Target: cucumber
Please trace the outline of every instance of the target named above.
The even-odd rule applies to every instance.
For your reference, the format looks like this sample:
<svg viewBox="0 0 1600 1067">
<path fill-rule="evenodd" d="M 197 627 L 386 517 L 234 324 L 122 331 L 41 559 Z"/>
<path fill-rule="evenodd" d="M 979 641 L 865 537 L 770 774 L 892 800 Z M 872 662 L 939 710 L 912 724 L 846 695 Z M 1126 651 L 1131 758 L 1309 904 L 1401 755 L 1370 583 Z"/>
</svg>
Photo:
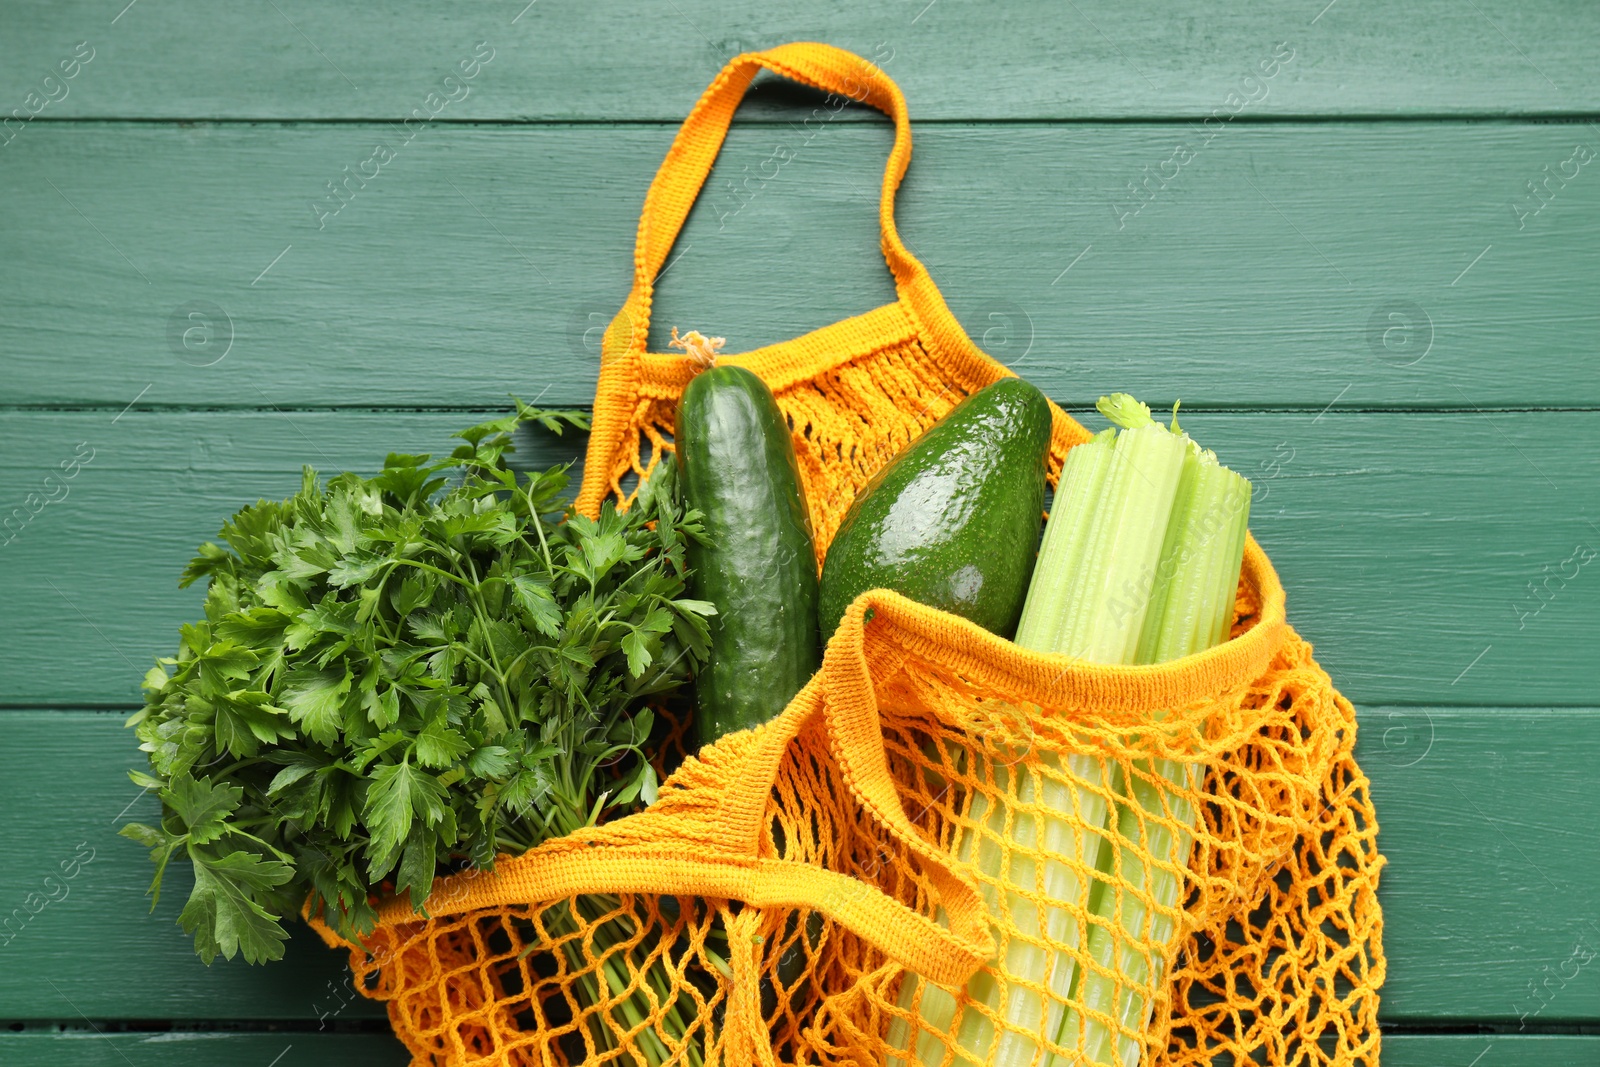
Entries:
<svg viewBox="0 0 1600 1067">
<path fill-rule="evenodd" d="M 703 513 L 704 542 L 688 542 L 692 595 L 715 606 L 708 659 L 696 677 L 697 724 L 702 745 L 726 734 L 762 724 L 778 714 L 819 668 L 818 573 L 808 508 L 803 495 L 789 427 L 767 386 L 754 373 L 739 367 L 715 366 L 697 375 L 684 390 L 677 412 L 676 445 L 685 503 Z"/>
</svg>

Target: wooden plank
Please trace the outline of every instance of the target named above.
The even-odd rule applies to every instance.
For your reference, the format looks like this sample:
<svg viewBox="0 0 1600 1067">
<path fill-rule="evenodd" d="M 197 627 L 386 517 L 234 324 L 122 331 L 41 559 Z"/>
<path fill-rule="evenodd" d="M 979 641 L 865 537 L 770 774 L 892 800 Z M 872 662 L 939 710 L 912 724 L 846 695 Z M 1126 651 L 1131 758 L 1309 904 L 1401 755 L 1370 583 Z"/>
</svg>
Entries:
<svg viewBox="0 0 1600 1067">
<path fill-rule="evenodd" d="M 1600 855 L 1586 845 L 1586 831 L 1600 815 L 1587 773 L 1600 759 L 1600 709 L 1470 709 L 1362 707 L 1359 757 L 1370 776 L 1388 865 L 1380 882 L 1390 971 L 1382 1002 L 1384 1019 L 1405 1022 L 1451 1019 L 1537 1027 L 1600 1020 L 1600 965 L 1586 958 L 1600 951 L 1599 913 L 1591 887 L 1600 877 Z M 0 780 L 10 817 L 0 824 L 0 854 L 15 857 L 0 870 L 0 918 L 8 917 L 84 844 L 95 851 L 60 898 L 26 921 L 12 918 L 11 941 L 0 949 L 0 1003 L 11 1018 L 302 1019 L 328 1014 L 329 1024 L 373 1016 L 373 1006 L 344 989 L 341 960 L 309 935 L 296 939 L 286 960 L 263 968 L 219 962 L 208 971 L 193 957 L 189 940 L 173 922 L 189 889 L 184 870 L 176 866 L 155 915 L 142 895 L 151 872 L 144 851 L 115 835 L 122 822 L 156 818 L 155 803 L 128 783 L 123 773 L 143 758 L 117 712 L 7 711 L 7 744 L 0 752 Z"/>
<path fill-rule="evenodd" d="M 449 434 L 497 413 L 314 413 L 238 414 L 133 411 L 125 413 L 13 413 L 0 416 L 0 483 L 7 486 L 0 500 L 22 502 L 23 509 L 0 514 L 0 530 L 12 538 L 0 551 L 0 574 L 11 597 L 8 610 L 45 644 L 58 626 L 92 644 L 71 655 L 46 654 L 47 663 L 0 670 L 0 704 L 122 704 L 139 701 L 138 678 L 167 645 L 178 621 L 196 615 L 204 593 L 198 586 L 180 592 L 176 580 L 199 542 L 214 538 L 222 521 L 246 502 L 294 493 L 304 464 L 326 471 L 377 469 L 387 451 L 446 453 L 456 443 Z M 545 432 L 527 432 L 528 460 L 544 466 L 574 459 L 582 450 L 583 434 L 557 439 Z M 83 581 L 91 572 L 119 589 L 106 600 Z M 47 440 L 26 440 L 33 433 L 45 433 Z M 159 633 L 139 634 L 149 624 Z"/>
<path fill-rule="evenodd" d="M 383 1016 L 383 1008 L 353 993 L 345 956 L 328 949 L 310 930 L 296 923 L 285 958 L 269 967 L 217 960 L 209 969 L 194 955 L 192 940 L 175 922 L 192 885 L 187 867 L 175 865 L 153 914 L 145 894 L 154 869 L 137 845 L 116 835 L 125 822 L 159 819 L 158 805 L 127 780 L 126 770 L 142 765 L 135 738 L 122 728 L 122 713 L 13 713 L 7 721 L 17 729 L 0 749 L 7 817 L 0 834 L 8 860 L 0 870 L 0 1014 L 12 1019 L 320 1019 L 331 1023 Z"/>
<path fill-rule="evenodd" d="M 923 118 L 997 118 L 1204 116 L 1222 104 L 1282 41 L 1296 54 L 1259 106 L 1260 114 L 1416 115 L 1591 112 L 1600 104 L 1600 85 L 1588 46 L 1600 29 L 1593 7 L 1550 0 L 1487 0 L 1465 7 L 1446 0 L 1414 0 L 1394 10 L 1353 3 L 1285 5 L 1253 0 L 1179 18 L 1159 5 L 1128 5 L 1109 0 L 1008 5 L 1002 14 L 982 5 L 918 3 L 833 4 L 810 0 L 776 9 L 699 0 L 608 5 L 603 20 L 580 4 L 531 4 L 523 0 L 461 6 L 392 0 L 348 13 L 306 0 L 280 0 L 274 5 L 207 4 L 200 0 L 137 6 L 35 2 L 12 5 L 0 57 L 5 107 L 18 106 L 80 39 L 93 43 L 95 58 L 42 115 L 160 118 L 404 118 L 434 90 L 456 94 L 443 116 L 478 119 L 679 119 L 722 63 L 740 51 L 817 38 L 881 59 Z M 495 55 L 464 96 L 441 82 L 482 40 Z"/>
<path fill-rule="evenodd" d="M 925 130 L 898 209 L 903 230 L 979 343 L 1062 399 L 1084 403 L 1111 389 L 1214 406 L 1600 406 L 1600 366 L 1589 351 L 1600 317 L 1600 166 L 1570 162 L 1576 145 L 1600 149 L 1594 129 L 1561 124 L 1243 124 L 1208 135 L 1188 125 L 1136 124 L 946 126 Z M 391 125 L 192 126 L 57 123 L 19 138 L 0 169 L 0 217 L 10 252 L 0 263 L 0 350 L 8 354 L 5 404 L 265 407 L 495 405 L 511 390 L 561 403 L 588 403 L 597 373 L 597 337 L 628 289 L 632 239 L 645 189 L 672 136 L 669 127 L 448 127 L 402 144 Z M 739 127 L 660 287 L 654 328 L 701 326 L 730 337 L 729 352 L 783 340 L 893 299 L 877 246 L 875 194 L 889 133 L 882 125 Z M 381 141 L 397 154 L 320 229 L 311 204 Z M 1565 164 L 1578 175 L 1539 206 L 1524 186 Z M 1160 171 L 1177 174 L 1164 188 L 1153 176 L 1141 208 L 1128 186 Z M 765 186 L 760 177 L 776 146 L 793 156 Z"/>
<path fill-rule="evenodd" d="M 1600 1061 L 1600 1035 L 1566 1035 L 1538 1036 L 1514 1034 L 1466 1035 L 1422 1034 L 1386 1035 L 1382 1043 L 1382 1063 L 1387 1067 L 1591 1067 Z"/>
<path fill-rule="evenodd" d="M 378 1034 L 331 1035 L 188 1032 L 95 1035 L 91 1030 L 65 1033 L 0 1033 L 0 1059 L 14 1067 L 206 1067 L 216 1064 L 268 1064 L 273 1054 L 289 1048 L 293 1053 L 283 1061 L 301 1067 L 400 1067 L 409 1061 L 404 1050 L 391 1036 Z M 1404 1035 L 1384 1035 L 1382 1053 L 1385 1067 L 1472 1067 L 1478 1054 L 1477 1067 L 1592 1067 L 1600 1057 L 1600 1039 L 1594 1036 L 1458 1035 Z"/>
<path fill-rule="evenodd" d="M 1258 485 L 1251 526 L 1285 579 L 1290 614 L 1348 696 L 1367 703 L 1592 704 L 1600 665 L 1588 654 L 1600 586 L 1594 561 L 1600 534 L 1575 504 L 1600 477 L 1600 413 L 1373 413 L 1195 413 L 1184 425 Z M 263 496 L 284 497 L 298 488 L 300 465 L 372 471 L 386 451 L 437 451 L 449 447 L 448 433 L 489 413 L 255 412 L 166 412 L 135 409 L 128 412 L 0 412 L 0 521 L 13 516 L 11 542 L 0 549 L 0 575 L 10 617 L 18 620 L 0 667 L 0 705 L 128 704 L 153 656 L 171 654 L 177 625 L 198 615 L 202 589 L 177 590 L 177 576 L 194 551 L 239 505 Z M 534 445 L 527 462 L 545 464 L 579 455 L 579 440 Z M 71 480 L 45 478 L 81 456 L 90 459 Z"/>
<path fill-rule="evenodd" d="M 86 1026 L 61 1032 L 0 1033 L 0 1061 L 14 1067 L 209 1067 L 220 1064 L 255 1067 L 399 1067 L 411 1062 L 405 1048 L 388 1033 L 334 1034 L 294 1032 L 282 1033 L 246 1033 L 211 1031 L 98 1032 Z"/>
<path fill-rule="evenodd" d="M 1380 1011 L 1386 1020 L 1425 1023 L 1440 1019 L 1495 1021 L 1535 1028 L 1600 1018 L 1600 903 L 1592 889 L 1600 879 L 1600 853 L 1590 844 L 1600 805 L 1592 784 L 1592 768 L 1600 763 L 1600 709 L 1361 707 L 1357 756 L 1369 776 L 1380 829 L 1379 845 L 1389 861 L 1379 881 L 1389 968 Z"/>
</svg>

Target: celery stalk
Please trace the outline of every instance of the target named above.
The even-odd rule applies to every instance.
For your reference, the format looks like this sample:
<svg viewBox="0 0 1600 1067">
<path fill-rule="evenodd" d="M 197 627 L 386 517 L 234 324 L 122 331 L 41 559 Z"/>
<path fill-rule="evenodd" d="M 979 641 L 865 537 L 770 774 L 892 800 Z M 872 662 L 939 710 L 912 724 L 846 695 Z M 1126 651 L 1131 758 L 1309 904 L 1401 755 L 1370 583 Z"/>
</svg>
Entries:
<svg viewBox="0 0 1600 1067">
<path fill-rule="evenodd" d="M 1119 433 L 1104 487 L 1095 503 L 1085 558 L 1057 595 L 1066 602 L 1062 624 L 1049 651 L 1064 653 L 1087 661 L 1112 664 L 1133 662 L 1147 610 L 1168 522 L 1184 463 L 1186 441 L 1158 424 L 1151 423 Z"/>
<path fill-rule="evenodd" d="M 1039 982 L 1051 992 L 1048 1000 L 1014 982 L 1003 985 L 983 971 L 968 984 L 967 995 L 976 1005 L 963 1011 L 955 1038 L 954 1063 L 960 1066 L 988 1062 L 998 1067 L 1035 1063 L 1045 1035 L 1059 1035 L 1067 1021 L 1064 1005 L 1076 978 L 1073 958 L 1065 951 L 1051 952 L 1045 944 L 1077 948 L 1081 927 L 1072 910 L 1087 908 L 1092 882 L 1078 873 L 1101 868 L 1110 813 L 1102 792 L 1064 780 L 1069 778 L 1106 787 L 1110 768 L 1092 756 L 1042 757 L 1040 773 L 1021 773 L 1013 783 L 1002 765 L 990 767 L 996 798 L 974 797 L 968 816 L 988 833 L 964 832 L 953 844 L 957 859 L 977 866 L 990 911 L 997 911 L 997 884 L 1005 885 L 1007 913 L 1020 935 L 1007 941 L 1002 972 L 1020 981 Z M 1169 518 L 1187 453 L 1186 441 L 1150 420 L 1147 407 L 1143 426 L 1119 434 L 1110 430 L 1071 450 L 1064 466 L 1016 639 L 1020 646 L 1099 662 L 1130 663 L 1137 650 Z M 924 1027 L 915 1051 L 917 1063 L 929 1066 L 945 1062 L 946 1044 L 930 1031 L 947 1032 L 955 1018 L 956 1002 L 948 992 L 924 984 L 909 975 L 902 982 L 900 1007 L 917 1004 Z M 910 1046 L 908 1027 L 898 1019 L 890 1031 L 890 1043 L 903 1050 Z M 1076 861 L 1047 859 L 1039 871 L 1039 852 Z M 991 1015 L 1004 1021 L 998 1035 Z"/>
<path fill-rule="evenodd" d="M 1086 951 L 1097 967 L 1084 975 L 1078 991 L 1078 1001 L 1115 1019 L 1116 1032 L 1085 1016 L 1082 1021 L 1082 1040 L 1076 1049 L 1087 1062 L 1136 1067 L 1142 1048 L 1133 1036 L 1146 1028 L 1152 1006 L 1136 987 L 1152 987 L 1161 977 L 1162 957 L 1175 932 L 1174 910 L 1180 906 L 1181 870 L 1187 867 L 1198 812 L 1173 790 L 1193 791 L 1200 783 L 1200 768 L 1166 759 L 1137 763 L 1117 807 L 1117 836 L 1126 843 L 1118 848 L 1117 873 L 1122 884 L 1150 893 L 1159 908 L 1151 912 L 1136 895 L 1106 890 L 1091 907 L 1097 920 L 1091 927 Z M 1156 594 L 1140 640 L 1139 662 L 1162 662 L 1207 649 L 1227 636 L 1245 541 L 1250 493 L 1249 481 L 1219 465 L 1213 452 L 1195 453 L 1190 457 L 1164 547 Z M 1068 1033 L 1079 1023 L 1077 1011 L 1067 1021 Z M 1148 865 L 1135 844 L 1156 862 Z"/>
<path fill-rule="evenodd" d="M 888 1058 L 891 1064 L 1015 1067 L 1036 1062 L 1137 1064 L 1151 1005 L 1130 986 L 1153 987 L 1172 936 L 1198 813 L 1175 791 L 1191 792 L 1199 784 L 1199 767 L 1163 760 L 1136 763 L 1129 774 L 1095 757 L 1042 755 L 1030 770 L 1017 752 L 987 768 L 997 795 L 972 798 L 966 827 L 951 841 L 955 857 L 976 867 L 986 906 L 995 914 L 1002 903 L 1019 935 L 1006 941 L 1001 981 L 989 970 L 970 981 L 958 1023 L 956 996 L 907 974 L 898 1004 L 918 1013 L 923 1027 L 913 1050 L 907 1022 L 894 1020 L 889 1042 L 906 1056 Z M 1155 422 L 1146 406 L 1117 393 L 1096 405 L 1117 426 L 1074 448 L 1067 456 L 1015 641 L 1023 647 L 1104 663 L 1160 662 L 1202 650 L 1225 639 L 1243 550 L 1250 486 L 1180 432 L 1175 413 L 1170 429 Z M 1094 965 L 1080 975 L 1070 954 L 1085 936 L 1077 913 L 1088 912 L 1084 951 Z M 1115 1020 L 1112 1028 L 1065 1006 L 1069 998 Z M 1149 895 L 1156 908 L 1107 884 L 1113 870 L 1117 881 Z M 1017 982 L 1038 983 L 1050 992 L 1045 999 Z M 1066 1056 L 1046 1053 L 1049 1043 L 1067 1050 Z M 1106 843 L 1113 828 L 1122 846 Z M 1121 797 L 1109 811 L 1105 794 Z"/>
<path fill-rule="evenodd" d="M 1050 754 L 1042 760 L 1051 774 L 1034 774 L 995 763 L 989 768 L 996 793 L 1011 800 L 992 804 L 983 793 L 973 796 L 967 817 L 984 830 L 961 832 L 952 846 L 958 862 L 971 863 L 989 877 L 978 881 L 988 911 L 998 911 L 1002 882 L 1006 911 L 1020 935 L 1007 942 L 1004 973 L 1014 979 L 1044 984 L 1052 994 L 1047 1000 L 1015 981 L 1001 986 L 989 972 L 979 972 L 967 986 L 967 998 L 1005 1020 L 999 1035 L 990 1016 L 975 1006 L 963 1011 L 954 1042 L 953 1065 L 971 1067 L 986 1062 L 1002 1065 L 1033 1063 L 1038 1045 L 1035 1034 L 1056 1032 L 1073 979 L 1072 957 L 1041 948 L 1046 941 L 1076 947 L 1080 930 L 1069 906 L 1082 906 L 1086 883 L 1062 857 L 1076 854 L 1085 868 L 1093 869 L 1103 843 L 1099 835 L 1085 834 L 1056 814 L 1072 811 L 1075 802 L 1088 807 L 1078 815 L 1081 823 L 1103 828 L 1108 808 L 1102 796 L 1073 788 L 1061 779 L 1061 763 Z M 955 1018 L 956 1000 L 950 993 L 906 974 L 897 1003 L 906 1010 L 916 1007 L 922 1022 L 914 1062 L 929 1065 L 944 1063 L 946 1043 L 937 1035 L 947 1032 Z M 907 1024 L 897 1018 L 891 1025 L 888 1043 L 901 1050 L 910 1044 Z M 1104 764 L 1090 757 L 1076 757 L 1076 773 L 1086 777 L 1104 773 Z M 891 1055 L 888 1062 L 899 1067 L 906 1061 Z M 993 1061 L 986 1059 L 993 1044 Z"/>
<path fill-rule="evenodd" d="M 1230 618 L 1218 600 L 1220 583 L 1227 582 L 1226 607 L 1231 608 L 1236 581 L 1243 544 L 1238 485 L 1245 484 L 1244 509 L 1248 507 L 1248 482 L 1218 463 L 1214 453 L 1194 451 L 1186 459 L 1184 473 L 1167 532 L 1151 606 L 1134 662 L 1158 664 L 1200 651 L 1218 642 Z"/>
<path fill-rule="evenodd" d="M 1133 892 L 1118 892 L 1106 886 L 1095 910 L 1099 920 L 1114 916 L 1122 933 L 1114 937 L 1106 925 L 1092 924 L 1087 951 L 1097 966 L 1113 973 L 1092 969 L 1085 973 L 1077 993 L 1080 1002 L 1115 1019 L 1115 1031 L 1084 1015 L 1082 1041 L 1076 1047 L 1086 1063 L 1137 1065 L 1142 1047 L 1133 1036 L 1147 1025 L 1150 1005 L 1132 986 L 1153 984 L 1160 979 L 1161 955 L 1176 930 L 1171 910 L 1181 906 L 1179 876 L 1162 867 L 1149 868 L 1139 853 L 1124 845 L 1118 849 L 1118 879 L 1130 888 L 1149 892 L 1160 908 L 1151 912 Z M 1136 772 L 1123 786 L 1130 799 L 1117 804 L 1117 833 L 1123 840 L 1141 843 L 1145 852 L 1179 868 L 1187 864 L 1196 813 L 1187 800 L 1144 778 L 1148 774 L 1187 790 L 1199 785 L 1198 767 L 1166 760 L 1136 763 Z M 1177 823 L 1179 828 L 1144 819 L 1145 814 Z M 1078 1019 L 1074 1010 L 1068 1023 L 1069 1036 Z M 1148 954 L 1138 946 L 1140 940 L 1153 946 Z M 1163 811 L 1163 797 L 1170 810 Z"/>
<path fill-rule="evenodd" d="M 1097 503 L 1112 463 L 1116 432 L 1110 428 L 1070 450 L 1064 462 L 1037 561 L 1014 641 L 1023 648 L 1053 651 L 1069 602 L 1061 593 L 1082 568 Z"/>
</svg>

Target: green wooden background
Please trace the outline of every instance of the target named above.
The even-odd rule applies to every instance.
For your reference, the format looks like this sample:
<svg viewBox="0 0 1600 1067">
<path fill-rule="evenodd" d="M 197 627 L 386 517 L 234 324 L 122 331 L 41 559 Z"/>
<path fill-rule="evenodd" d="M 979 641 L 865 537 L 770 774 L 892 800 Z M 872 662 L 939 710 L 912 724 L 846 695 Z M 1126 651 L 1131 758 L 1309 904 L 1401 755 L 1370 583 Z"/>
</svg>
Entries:
<svg viewBox="0 0 1600 1067">
<path fill-rule="evenodd" d="M 598 330 L 626 292 L 639 202 L 677 124 L 726 58 L 791 39 L 823 39 L 877 58 L 906 91 L 916 129 L 916 155 L 898 205 L 902 231 L 978 342 L 1075 411 L 1114 388 L 1194 411 L 1185 424 L 1260 487 L 1252 526 L 1286 580 L 1291 617 L 1357 707 L 1385 854 L 1385 1063 L 1418 1067 L 1600 1064 L 1600 793 L 1599 619 L 1600 479 L 1600 6 L 1544 0 L 1239 0 L 1190 9 L 1121 0 L 747 4 L 504 2 L 325 5 L 305 0 L 3 0 L 1 15 L 0 124 L 0 525 L 2 625 L 0 772 L 0 1065 L 403 1064 L 380 1013 L 350 994 L 340 960 L 304 935 L 277 966 L 199 965 L 175 922 L 183 878 L 149 915 L 146 859 L 115 830 L 154 808 L 122 774 L 138 757 L 121 721 L 138 703 L 137 680 L 200 603 L 175 580 L 190 551 L 242 502 L 292 491 L 301 465 L 371 470 L 387 450 L 427 450 L 517 395 L 581 406 L 595 383 Z M 738 351 L 795 335 L 891 299 L 873 221 L 888 123 L 856 108 L 807 126 L 819 97 L 773 81 L 752 93 L 661 284 L 655 325 L 715 329 Z M 396 153 L 337 214 L 320 220 L 311 206 L 383 141 Z M 572 457 L 572 442 L 530 441 L 529 463 Z M 464 86 L 445 76 L 493 52 Z M 47 883 L 76 854 L 75 877 Z"/>
</svg>

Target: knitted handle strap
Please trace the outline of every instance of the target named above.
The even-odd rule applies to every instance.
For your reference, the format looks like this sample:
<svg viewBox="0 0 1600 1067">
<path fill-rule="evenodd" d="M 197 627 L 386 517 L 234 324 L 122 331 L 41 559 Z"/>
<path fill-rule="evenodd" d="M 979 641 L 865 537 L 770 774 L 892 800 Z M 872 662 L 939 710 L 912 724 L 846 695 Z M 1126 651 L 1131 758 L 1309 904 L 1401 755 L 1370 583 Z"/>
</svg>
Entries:
<svg viewBox="0 0 1600 1067">
<path fill-rule="evenodd" d="M 704 779 L 691 778 L 680 790 L 670 778 L 655 806 L 613 824 L 498 862 L 493 873 L 468 871 L 436 882 L 425 909 L 434 916 L 560 899 L 578 893 L 640 893 L 738 900 L 760 908 L 807 909 L 825 914 L 897 962 L 938 984 L 958 988 L 996 951 L 974 882 L 950 868 L 951 859 L 910 824 L 889 774 L 862 634 L 863 598 L 844 620 L 819 673 L 781 715 L 713 758 Z M 845 873 L 791 859 L 761 855 L 760 839 L 770 814 L 768 804 L 782 762 L 799 732 L 820 713 L 841 775 L 855 799 L 865 804 L 879 827 L 918 859 L 950 921 L 945 926 L 874 885 L 875 871 Z M 380 923 L 401 924 L 416 920 L 408 897 L 393 897 L 379 904 Z"/>
<path fill-rule="evenodd" d="M 893 216 L 894 194 L 906 170 L 911 154 L 911 132 L 904 98 L 895 83 L 875 64 L 850 52 L 822 43 L 799 42 L 734 57 L 712 82 L 683 123 L 646 196 L 637 233 L 633 285 L 627 301 L 606 332 L 601 348 L 604 361 L 628 352 L 645 353 L 654 283 L 719 152 L 734 113 L 758 71 L 763 68 L 803 84 L 872 106 L 888 114 L 896 124 L 895 140 L 885 168 L 880 204 L 881 245 L 886 260 L 898 283 L 927 273 L 898 237 Z"/>
<path fill-rule="evenodd" d="M 429 915 L 439 916 L 560 899 L 576 894 L 644 893 L 738 900 L 760 908 L 807 909 L 827 915 L 899 963 L 944 986 L 960 987 L 995 949 L 981 918 L 981 901 L 970 884 L 964 890 L 972 898 L 955 901 L 961 917 L 947 929 L 867 883 L 825 868 L 774 858 L 733 857 L 678 841 L 651 845 L 594 848 L 582 855 L 545 849 L 501 860 L 492 876 L 473 871 L 436 882 L 426 906 Z M 381 923 L 400 924 L 417 920 L 406 897 L 384 901 L 378 909 Z M 331 943 L 337 938 L 330 931 L 323 936 Z"/>
</svg>

